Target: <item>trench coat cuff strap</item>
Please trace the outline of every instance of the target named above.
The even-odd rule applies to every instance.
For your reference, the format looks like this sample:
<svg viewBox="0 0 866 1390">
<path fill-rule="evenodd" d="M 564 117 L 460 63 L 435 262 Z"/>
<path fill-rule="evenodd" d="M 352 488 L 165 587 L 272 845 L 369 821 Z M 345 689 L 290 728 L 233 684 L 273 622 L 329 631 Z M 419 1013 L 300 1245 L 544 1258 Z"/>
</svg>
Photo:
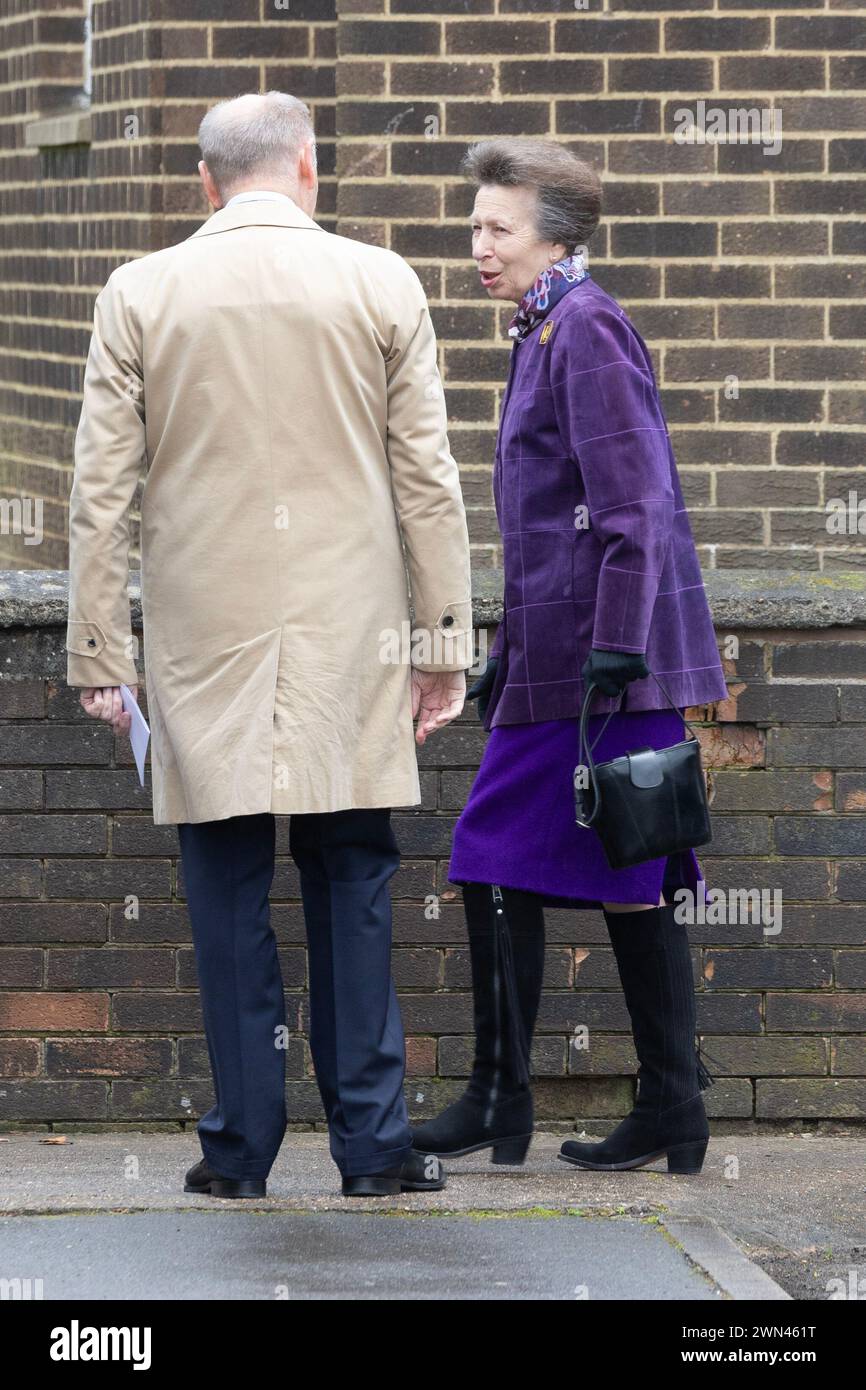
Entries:
<svg viewBox="0 0 866 1390">
<path fill-rule="evenodd" d="M 125 685 L 134 686 L 140 683 L 135 664 L 126 653 L 133 642 L 131 634 L 126 634 L 121 638 L 110 638 L 98 623 L 69 619 L 67 629 L 67 685 L 74 687 L 103 687 Z"/>
<path fill-rule="evenodd" d="M 474 663 L 473 647 L 472 604 L 470 598 L 450 602 L 444 605 L 434 622 L 416 622 L 413 629 L 413 665 L 420 670 L 430 672 L 445 672 L 471 669 Z"/>
</svg>

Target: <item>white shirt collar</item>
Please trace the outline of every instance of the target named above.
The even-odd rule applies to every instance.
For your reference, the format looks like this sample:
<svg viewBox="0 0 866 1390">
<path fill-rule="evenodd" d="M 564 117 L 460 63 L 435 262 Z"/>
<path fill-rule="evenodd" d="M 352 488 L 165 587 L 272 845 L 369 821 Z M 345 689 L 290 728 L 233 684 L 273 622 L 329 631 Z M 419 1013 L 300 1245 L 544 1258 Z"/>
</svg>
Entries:
<svg viewBox="0 0 866 1390">
<path fill-rule="evenodd" d="M 223 205 L 224 209 L 236 203 L 258 200 L 281 201 L 288 203 L 293 206 L 297 206 L 289 196 L 271 190 L 249 190 L 233 196 Z"/>
</svg>

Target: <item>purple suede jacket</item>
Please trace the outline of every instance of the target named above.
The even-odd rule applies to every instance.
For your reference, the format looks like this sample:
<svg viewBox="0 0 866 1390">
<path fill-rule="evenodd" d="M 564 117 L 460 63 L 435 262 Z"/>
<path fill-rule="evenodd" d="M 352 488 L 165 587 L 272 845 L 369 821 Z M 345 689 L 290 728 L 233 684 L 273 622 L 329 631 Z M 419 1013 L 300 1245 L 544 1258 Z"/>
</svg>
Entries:
<svg viewBox="0 0 866 1390">
<path fill-rule="evenodd" d="M 725 699 L 726 685 L 698 559 L 648 349 L 621 306 L 589 276 L 568 291 L 524 340 L 513 345 L 494 464 L 493 490 L 504 555 L 504 613 L 489 654 L 500 658 L 483 727 L 579 716 L 584 693 L 581 668 L 592 647 L 643 654 L 679 708 Z M 630 683 L 620 700 L 594 694 L 591 712 L 667 708 L 666 698 L 651 676 Z"/>
</svg>

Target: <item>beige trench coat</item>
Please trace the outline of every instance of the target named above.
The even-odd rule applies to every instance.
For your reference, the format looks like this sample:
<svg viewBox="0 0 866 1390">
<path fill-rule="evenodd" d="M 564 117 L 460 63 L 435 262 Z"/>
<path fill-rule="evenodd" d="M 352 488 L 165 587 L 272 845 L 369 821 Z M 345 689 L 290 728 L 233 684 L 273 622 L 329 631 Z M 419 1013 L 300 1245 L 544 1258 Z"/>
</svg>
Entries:
<svg viewBox="0 0 866 1390">
<path fill-rule="evenodd" d="M 137 682 L 127 591 L 130 507 L 142 467 L 146 468 L 141 514 L 144 665 L 151 744 L 154 823 L 197 822 L 268 811 L 281 814 L 420 803 L 409 664 L 428 670 L 466 670 L 473 662 L 469 544 L 457 467 L 450 453 L 433 328 L 419 277 L 396 253 L 325 232 L 296 205 L 262 200 L 219 210 L 185 242 L 118 267 L 96 300 L 70 502 L 70 573 L 67 682 L 76 688 Z M 410 634 L 407 575 L 416 617 Z"/>
</svg>

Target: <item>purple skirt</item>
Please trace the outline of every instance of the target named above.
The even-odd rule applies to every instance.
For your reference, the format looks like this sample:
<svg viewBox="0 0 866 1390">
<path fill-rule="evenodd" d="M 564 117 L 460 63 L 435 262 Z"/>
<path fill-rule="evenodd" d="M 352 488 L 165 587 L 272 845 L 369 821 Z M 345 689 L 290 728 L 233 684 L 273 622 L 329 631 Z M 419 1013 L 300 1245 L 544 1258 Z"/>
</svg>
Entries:
<svg viewBox="0 0 866 1390">
<path fill-rule="evenodd" d="M 610 868 L 596 832 L 575 823 L 573 772 L 578 762 L 578 718 L 493 726 L 466 805 L 456 824 L 448 873 L 451 883 L 478 882 L 493 883 L 539 894 L 550 907 L 598 908 L 603 902 L 658 904 L 663 884 L 668 896 L 678 887 L 689 887 L 698 903 L 703 901 L 704 880 L 693 849 L 619 870 Z M 587 732 L 595 761 L 603 761 L 639 747 L 663 748 L 688 738 L 688 731 L 673 710 L 615 711 L 599 741 L 595 741 L 606 715 L 590 716 Z"/>
</svg>

